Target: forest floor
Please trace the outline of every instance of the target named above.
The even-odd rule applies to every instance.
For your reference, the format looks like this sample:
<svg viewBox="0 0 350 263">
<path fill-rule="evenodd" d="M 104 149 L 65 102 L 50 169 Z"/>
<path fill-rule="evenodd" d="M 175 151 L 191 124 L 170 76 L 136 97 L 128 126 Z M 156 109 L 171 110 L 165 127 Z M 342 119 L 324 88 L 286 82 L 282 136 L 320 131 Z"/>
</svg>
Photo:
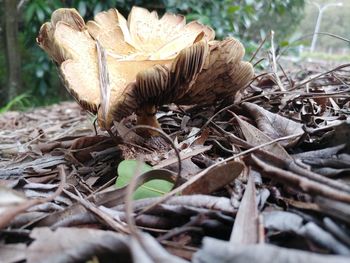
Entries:
<svg viewBox="0 0 350 263">
<path fill-rule="evenodd" d="M 112 138 L 104 131 L 94 129 L 94 117 L 81 110 L 76 102 L 68 102 L 24 112 L 6 112 L 0 118 L 0 262 L 77 262 L 114 262 L 117 258 L 124 262 L 279 262 L 350 262 L 350 77 L 349 64 L 336 67 L 311 65 L 312 67 L 293 67 L 278 74 L 273 71 L 259 74 L 233 105 L 218 104 L 211 107 L 179 107 L 171 104 L 160 108 L 157 117 L 166 135 L 148 139 L 129 129 L 135 125 L 135 115 L 113 125 L 116 137 Z"/>
</svg>

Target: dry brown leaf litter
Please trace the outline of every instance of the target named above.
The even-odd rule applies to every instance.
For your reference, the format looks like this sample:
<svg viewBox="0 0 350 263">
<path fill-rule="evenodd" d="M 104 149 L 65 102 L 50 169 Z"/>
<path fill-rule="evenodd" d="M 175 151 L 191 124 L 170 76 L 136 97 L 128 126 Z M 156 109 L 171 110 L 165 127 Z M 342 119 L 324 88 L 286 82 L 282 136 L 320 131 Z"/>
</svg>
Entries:
<svg viewBox="0 0 350 263">
<path fill-rule="evenodd" d="M 164 131 L 169 135 L 180 154 L 182 169 L 181 186 L 173 191 L 184 193 L 167 198 L 151 198 L 125 203 L 126 189 L 118 190 L 113 187 L 117 175 L 116 168 L 120 160 L 141 158 L 158 169 L 150 176 L 176 176 L 177 160 L 175 152 L 166 140 L 158 138 L 145 139 L 134 131 L 127 131 L 137 123 L 133 115 L 114 125 L 114 132 L 121 135 L 113 139 L 100 129 L 95 136 L 92 117 L 83 112 L 75 103 L 66 103 L 24 112 L 7 112 L 0 117 L 0 178 L 1 188 L 0 219 L 1 231 L 0 262 L 24 261 L 31 262 L 47 262 L 48 256 L 52 262 L 71 262 L 93 260 L 97 262 L 112 262 L 116 256 L 128 262 L 155 262 L 170 261 L 217 262 L 221 260 L 243 262 L 246 256 L 252 262 L 270 262 L 277 255 L 280 260 L 346 262 L 350 254 L 350 184 L 349 109 L 350 97 L 348 64 L 336 67 L 310 65 L 305 62 L 306 68 L 291 67 L 291 71 L 278 74 L 278 84 L 274 72 L 260 75 L 245 89 L 235 105 L 216 104 L 206 107 L 168 105 L 160 108 L 157 117 Z M 142 176 L 135 184 L 140 184 L 148 176 Z M 254 200 L 257 209 L 248 202 L 241 200 Z M 246 192 L 248 177 L 251 183 Z"/>
<path fill-rule="evenodd" d="M 183 192 L 191 195 L 191 189 L 195 189 L 195 195 L 174 196 L 136 217 L 137 213 L 158 202 L 159 198 L 135 201 L 133 214 L 136 224 L 142 232 L 149 232 L 170 252 L 187 259 L 200 248 L 202 237 L 209 236 L 225 240 L 230 238 L 232 226 L 238 209 L 249 215 L 248 207 L 239 206 L 249 176 L 253 176 L 255 182 L 257 207 L 259 216 L 253 221 L 258 225 L 246 227 L 259 230 L 257 237 L 259 242 L 320 253 L 349 256 L 349 220 L 350 216 L 349 155 L 348 92 L 346 68 L 329 74 L 289 93 L 278 93 L 276 84 L 259 77 L 243 94 L 244 103 L 229 108 L 208 121 L 222 106 L 203 108 L 193 107 L 179 108 L 174 105 L 161 108 L 158 117 L 163 129 L 170 135 L 178 149 L 184 166 L 183 177 L 189 180 Z M 128 136 L 128 140 L 118 144 L 100 130 L 98 136 L 94 135 L 93 118 L 87 115 L 74 103 L 64 103 L 50 107 L 36 109 L 25 112 L 9 112 L 1 115 L 1 184 L 2 200 L 0 221 L 6 224 L 2 231 L 1 255 L 6 255 L 4 261 L 17 258 L 30 260 L 40 258 L 30 240 L 46 233 L 47 242 L 40 248 L 56 257 L 49 242 L 55 242 L 49 231 L 81 228 L 80 231 L 111 230 L 118 232 L 128 231 L 124 201 L 125 193 L 113 189 L 117 164 L 124 158 L 141 158 L 155 166 L 176 169 L 176 160 L 174 152 L 165 140 L 142 139 L 135 133 Z M 246 168 L 240 177 L 227 184 L 224 177 L 222 186 L 217 179 L 225 175 L 217 174 L 222 169 L 240 169 L 222 160 L 236 157 Z M 101 261 L 106 260 L 99 252 L 98 246 L 107 244 L 96 239 L 91 253 L 76 254 L 79 259 L 88 259 L 97 254 Z M 124 250 L 101 250 L 104 256 L 112 254 L 125 255 L 136 252 L 129 243 Z M 59 179 L 60 166 L 64 168 L 65 179 L 63 190 L 55 200 L 47 202 L 62 183 Z M 119 132 L 125 131 L 136 122 L 133 116 L 116 125 Z M 142 251 L 154 260 L 152 248 L 140 248 L 142 241 L 134 241 Z M 240 155 L 243 150 L 266 144 L 267 153 L 260 146 L 256 151 Z M 211 180 L 221 188 L 212 193 L 207 192 Z M 72 244 L 85 244 L 88 240 L 75 236 Z M 322 100 L 318 100 L 319 94 L 309 90 L 311 86 L 322 90 Z M 10 222 L 4 219 L 9 212 L 18 211 Z M 268 144 L 272 140 L 278 141 L 281 137 L 288 138 L 281 144 Z M 288 76 L 295 82 L 304 82 L 296 74 Z M 38 199 L 25 211 L 21 208 Z M 41 233 L 39 226 L 52 228 Z M 211 166 L 224 168 L 210 170 L 204 170 Z M 199 195 L 201 187 L 206 195 Z M 30 250 L 30 257 L 22 254 Z M 200 173 L 199 179 L 190 181 Z M 120 240 L 129 238 L 123 234 Z M 75 260 L 63 252 L 71 260 Z"/>
</svg>

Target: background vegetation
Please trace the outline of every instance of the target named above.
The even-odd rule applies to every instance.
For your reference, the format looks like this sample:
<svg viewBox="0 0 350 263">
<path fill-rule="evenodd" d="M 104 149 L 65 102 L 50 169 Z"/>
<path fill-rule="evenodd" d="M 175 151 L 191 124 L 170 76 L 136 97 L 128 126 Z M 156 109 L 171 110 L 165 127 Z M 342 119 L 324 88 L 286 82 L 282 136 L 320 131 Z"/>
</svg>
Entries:
<svg viewBox="0 0 350 263">
<path fill-rule="evenodd" d="M 200 1 L 194 0 L 106 0 L 102 1 L 94 0 L 32 0 L 28 1 L 10 0 L 0 0 L 0 17 L 2 18 L 0 32 L 1 36 L 0 47 L 0 108 L 9 103 L 14 104 L 12 100 L 23 104 L 40 105 L 49 104 L 63 99 L 67 96 L 59 81 L 56 68 L 46 55 L 36 44 L 35 39 L 41 25 L 50 18 L 52 12 L 56 9 L 62 7 L 75 7 L 85 19 L 91 19 L 93 15 L 103 10 L 115 7 L 126 16 L 133 5 L 137 5 L 156 10 L 160 13 L 170 11 L 185 14 L 188 20 L 198 19 L 203 23 L 210 25 L 216 30 L 218 39 L 229 35 L 237 37 L 245 43 L 248 53 L 254 51 L 258 42 L 271 30 L 276 31 L 276 39 L 281 43 L 289 38 L 302 19 L 305 4 L 305 0 L 204 0 Z M 10 49 L 17 48 L 7 40 L 6 27 L 9 23 L 18 30 L 17 38 L 18 50 L 14 53 L 19 55 L 12 60 L 8 54 Z M 15 64 L 19 68 L 18 77 L 10 77 L 9 63 Z M 16 18 L 7 16 L 14 7 L 12 12 L 17 14 Z M 15 1 L 15 5 L 9 6 Z M 19 94 L 21 99 L 18 99 Z"/>
<path fill-rule="evenodd" d="M 320 27 L 320 32 L 326 32 L 333 33 L 346 38 L 350 39 L 350 0 L 314 0 L 306 5 L 305 6 L 305 14 L 303 19 L 298 27 L 299 33 L 301 35 L 313 32 L 315 24 L 308 21 L 316 21 L 318 13 L 318 9 L 312 2 L 317 3 L 321 5 L 332 3 L 342 3 L 342 7 L 332 6 L 328 7 L 324 12 L 322 21 Z M 317 42 L 316 50 L 320 52 L 321 51 L 329 55 L 333 53 L 344 56 L 349 55 L 349 43 L 342 41 L 338 39 L 320 35 Z M 311 44 L 311 37 L 305 44 L 307 45 Z"/>
</svg>

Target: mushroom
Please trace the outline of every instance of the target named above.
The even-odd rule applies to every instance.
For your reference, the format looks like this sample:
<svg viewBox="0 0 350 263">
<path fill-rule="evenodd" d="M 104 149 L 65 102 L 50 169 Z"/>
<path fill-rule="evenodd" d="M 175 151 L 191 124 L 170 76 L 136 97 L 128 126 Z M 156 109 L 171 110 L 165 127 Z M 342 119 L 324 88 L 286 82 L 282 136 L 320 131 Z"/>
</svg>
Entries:
<svg viewBox="0 0 350 263">
<path fill-rule="evenodd" d="M 252 79 L 254 73 L 251 63 L 241 61 L 244 54 L 244 47 L 239 41 L 233 38 L 228 38 L 222 41 L 214 40 L 215 34 L 211 28 L 195 21 L 186 24 L 185 18 L 180 15 L 165 13 L 160 19 L 155 11 L 151 12 L 143 8 L 133 7 L 127 20 L 114 8 L 97 14 L 92 21 L 85 23 L 83 19 L 75 9 L 59 9 L 53 12 L 51 20 L 42 25 L 37 40 L 38 44 L 57 64 L 62 78 L 67 89 L 82 107 L 98 116 L 99 125 L 108 130 L 113 124 L 114 119 L 118 121 L 134 112 L 137 114 L 137 123 L 159 127 L 155 114 L 158 106 L 169 103 L 175 103 L 181 105 L 208 105 L 228 97 L 232 97 Z"/>
</svg>

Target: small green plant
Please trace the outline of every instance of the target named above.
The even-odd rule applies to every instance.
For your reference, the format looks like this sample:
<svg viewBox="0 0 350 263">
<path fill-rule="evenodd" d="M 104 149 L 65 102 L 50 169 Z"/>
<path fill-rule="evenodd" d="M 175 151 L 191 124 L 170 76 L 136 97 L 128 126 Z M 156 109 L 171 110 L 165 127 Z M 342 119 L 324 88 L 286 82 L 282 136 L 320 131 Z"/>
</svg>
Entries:
<svg viewBox="0 0 350 263">
<path fill-rule="evenodd" d="M 4 106 L 1 108 L 0 109 L 0 114 L 11 110 L 20 110 L 24 109 L 30 105 L 30 102 L 28 93 L 24 93 L 17 96 L 11 100 Z"/>
<path fill-rule="evenodd" d="M 117 169 L 118 171 L 118 177 L 115 184 L 116 187 L 119 188 L 123 187 L 129 184 L 136 173 L 139 170 L 140 173 L 144 173 L 152 170 L 152 167 L 144 163 L 140 162 L 136 160 L 124 160 L 119 164 Z M 134 200 L 153 197 L 158 197 L 163 195 L 171 190 L 174 184 L 170 182 L 163 180 L 159 179 L 155 179 L 141 185 L 134 193 L 133 198 Z"/>
</svg>

